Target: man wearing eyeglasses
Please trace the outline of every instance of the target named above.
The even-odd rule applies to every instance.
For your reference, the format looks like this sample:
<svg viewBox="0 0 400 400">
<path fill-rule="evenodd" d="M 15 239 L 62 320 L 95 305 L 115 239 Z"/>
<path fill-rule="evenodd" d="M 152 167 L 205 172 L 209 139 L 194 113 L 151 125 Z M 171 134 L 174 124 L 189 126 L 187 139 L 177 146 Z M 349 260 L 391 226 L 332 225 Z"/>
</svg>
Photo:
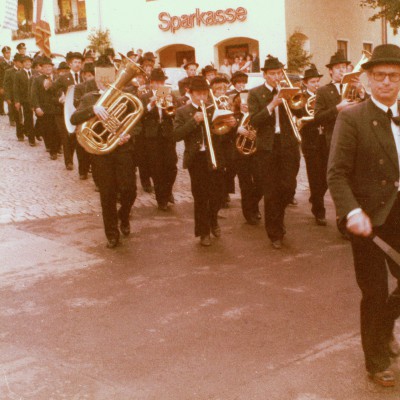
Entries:
<svg viewBox="0 0 400 400">
<path fill-rule="evenodd" d="M 395 321 L 400 315 L 400 266 L 387 258 L 371 239 L 371 235 L 377 235 L 398 251 L 400 250 L 400 200 L 399 187 L 400 125 L 398 97 L 400 89 L 400 49 L 397 45 L 388 44 L 376 47 L 370 60 L 361 66 L 366 70 L 371 90 L 371 98 L 339 113 L 334 130 L 328 166 L 328 185 L 336 206 L 337 215 L 346 226 L 350 236 L 357 282 L 362 292 L 361 309 L 361 335 L 367 372 L 373 381 L 383 386 L 395 386 L 395 376 L 390 368 L 391 360 L 400 354 L 400 348 L 393 334 Z M 389 294 L 388 283 L 388 269 L 397 282 L 395 290 Z"/>
</svg>

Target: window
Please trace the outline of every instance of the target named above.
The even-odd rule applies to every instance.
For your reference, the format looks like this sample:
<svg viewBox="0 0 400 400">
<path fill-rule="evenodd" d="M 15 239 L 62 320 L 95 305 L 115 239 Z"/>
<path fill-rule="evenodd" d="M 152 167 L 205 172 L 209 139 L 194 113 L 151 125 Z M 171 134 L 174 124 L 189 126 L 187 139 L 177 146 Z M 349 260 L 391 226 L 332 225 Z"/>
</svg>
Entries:
<svg viewBox="0 0 400 400">
<path fill-rule="evenodd" d="M 33 37 L 32 29 L 33 11 L 33 0 L 18 0 L 18 7 L 17 16 L 18 26 L 18 30 L 12 32 L 12 40 L 18 40 Z"/>
<path fill-rule="evenodd" d="M 363 45 L 363 50 L 368 51 L 370 53 L 372 53 L 373 49 L 373 45 L 372 43 L 364 42 Z"/>
<path fill-rule="evenodd" d="M 66 33 L 68 32 L 85 30 L 87 29 L 86 10 L 85 0 L 54 0 L 55 18 L 55 33 Z"/>
<path fill-rule="evenodd" d="M 337 50 L 342 52 L 347 60 L 348 58 L 348 41 L 344 40 L 338 40 L 337 43 Z"/>
</svg>

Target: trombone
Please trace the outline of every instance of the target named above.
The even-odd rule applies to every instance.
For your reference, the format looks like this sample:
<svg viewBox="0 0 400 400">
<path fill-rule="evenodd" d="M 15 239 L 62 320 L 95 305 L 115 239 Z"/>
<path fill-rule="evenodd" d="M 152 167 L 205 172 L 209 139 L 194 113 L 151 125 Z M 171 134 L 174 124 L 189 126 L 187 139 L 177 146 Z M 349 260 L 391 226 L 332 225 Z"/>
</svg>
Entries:
<svg viewBox="0 0 400 400">
<path fill-rule="evenodd" d="M 293 100 L 299 95 L 297 93 L 288 100 L 282 97 L 282 103 L 284 107 L 290 123 L 293 132 L 298 142 L 301 143 L 301 136 L 298 129 L 296 122 L 297 118 L 291 113 L 291 108 L 296 109 L 304 107 L 305 102 L 304 100 L 304 96 L 301 92 L 301 98 L 297 101 Z M 285 79 L 284 81 L 288 88 L 294 88 L 292 84 L 285 71 L 282 69 L 283 74 Z M 282 88 L 278 82 L 277 87 L 278 92 L 280 92 Z M 292 107 L 289 106 L 289 100 L 290 102 Z"/>
<path fill-rule="evenodd" d="M 200 103 L 202 114 L 203 112 L 204 123 L 204 127 L 206 132 L 206 136 L 205 138 L 207 142 L 207 145 L 209 152 L 211 160 L 212 169 L 215 170 L 217 169 L 217 165 L 216 158 L 212 142 L 211 132 L 210 129 L 207 113 L 207 108 L 203 100 L 201 100 L 201 105 Z"/>
</svg>

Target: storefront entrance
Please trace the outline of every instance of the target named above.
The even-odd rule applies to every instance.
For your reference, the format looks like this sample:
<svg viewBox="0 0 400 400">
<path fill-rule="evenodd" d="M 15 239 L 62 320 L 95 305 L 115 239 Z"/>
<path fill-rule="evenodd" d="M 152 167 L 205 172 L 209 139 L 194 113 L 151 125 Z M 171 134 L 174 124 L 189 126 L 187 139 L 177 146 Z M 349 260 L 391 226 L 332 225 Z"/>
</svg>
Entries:
<svg viewBox="0 0 400 400">
<path fill-rule="evenodd" d="M 190 46 L 182 44 L 173 44 L 175 45 L 170 45 L 158 50 L 157 52 L 159 57 L 160 64 L 163 68 L 180 67 L 186 62 L 195 60 L 195 49 Z"/>
<path fill-rule="evenodd" d="M 214 46 L 214 50 L 215 58 L 217 66 L 222 65 L 224 58 L 228 58 L 231 64 L 236 56 L 241 56 L 245 58 L 248 54 L 252 54 L 256 52 L 259 57 L 259 43 L 257 40 L 246 37 L 236 37 L 227 39 L 218 43 Z"/>
</svg>

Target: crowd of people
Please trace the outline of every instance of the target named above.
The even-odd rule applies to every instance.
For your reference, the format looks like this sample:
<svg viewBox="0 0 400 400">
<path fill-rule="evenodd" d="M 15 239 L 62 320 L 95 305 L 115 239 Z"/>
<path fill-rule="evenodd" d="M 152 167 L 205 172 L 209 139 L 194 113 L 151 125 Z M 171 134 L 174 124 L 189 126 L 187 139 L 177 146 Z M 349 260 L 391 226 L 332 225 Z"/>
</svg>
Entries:
<svg viewBox="0 0 400 400">
<path fill-rule="evenodd" d="M 11 47 L 3 46 L 0 67 L 0 114 L 5 115 L 2 100 L 6 101 L 10 125 L 15 127 L 17 141 L 28 140 L 31 147 L 42 139 L 52 161 L 62 153 L 66 169 L 73 170 L 73 156 L 76 149 L 80 179 L 87 179 L 90 168 L 100 195 L 107 246 L 114 249 L 119 243 L 121 235 L 130 235 L 130 212 L 136 197 L 136 167 L 144 190 L 154 191 L 159 210 L 166 213 L 174 200 L 173 187 L 178 172 L 176 142 L 184 141 L 183 169 L 188 169 L 194 203 L 194 234 L 205 248 L 222 234 L 217 213 L 235 190 L 235 177 L 238 177 L 243 217 L 252 226 L 261 221 L 259 203 L 264 198 L 264 225 L 273 249 L 281 250 L 286 230 L 284 220 L 286 207 L 293 201 L 302 151 L 305 160 L 310 189 L 311 211 L 318 226 L 327 226 L 324 198 L 329 185 L 337 210 L 337 227 L 351 240 L 357 279 L 363 296 L 361 304 L 361 332 L 367 370 L 372 380 L 383 386 L 394 386 L 396 377 L 390 367 L 390 359 L 400 354 L 400 347 L 393 334 L 394 322 L 400 314 L 399 286 L 389 295 L 386 262 L 396 279 L 400 282 L 400 267 L 386 256 L 370 239 L 371 234 L 378 234 L 396 249 L 400 251 L 400 202 L 399 198 L 400 120 L 397 99 L 400 89 L 400 48 L 394 45 L 378 45 L 368 61 L 357 67 L 350 79 L 343 83 L 351 62 L 338 50 L 326 65 L 331 81 L 319 88 L 322 75 L 314 65 L 304 71 L 300 88 L 296 90 L 285 73 L 283 62 L 268 54 L 261 69 L 265 83 L 247 91 L 248 73 L 261 67 L 257 55 L 236 58 L 231 66 L 228 57 L 218 71 L 212 64 L 201 67 L 192 59 L 182 65 L 188 75 L 179 82 L 179 94 L 173 93 L 166 84 L 167 77 L 163 69 L 156 66 L 156 58 L 152 52 L 130 51 L 121 60 L 110 47 L 102 54 L 70 52 L 55 71 L 52 59 L 39 54 L 31 59 L 23 43 L 17 46 L 17 52 L 11 60 Z M 93 151 L 93 147 L 106 145 L 121 124 L 114 112 L 114 103 L 124 91 L 139 99 L 133 114 L 141 116 L 129 130 L 122 132 L 111 151 Z M 108 87 L 99 77 L 101 70 L 117 73 L 116 87 Z M 367 71 L 372 96 L 367 94 L 358 77 L 361 67 Z M 123 81 L 129 63 L 134 63 L 134 75 Z M 93 121 L 100 122 L 106 138 L 94 131 Z M 294 107 L 295 98 L 299 93 L 302 101 Z M 71 108 L 70 87 L 74 88 Z"/>
</svg>

